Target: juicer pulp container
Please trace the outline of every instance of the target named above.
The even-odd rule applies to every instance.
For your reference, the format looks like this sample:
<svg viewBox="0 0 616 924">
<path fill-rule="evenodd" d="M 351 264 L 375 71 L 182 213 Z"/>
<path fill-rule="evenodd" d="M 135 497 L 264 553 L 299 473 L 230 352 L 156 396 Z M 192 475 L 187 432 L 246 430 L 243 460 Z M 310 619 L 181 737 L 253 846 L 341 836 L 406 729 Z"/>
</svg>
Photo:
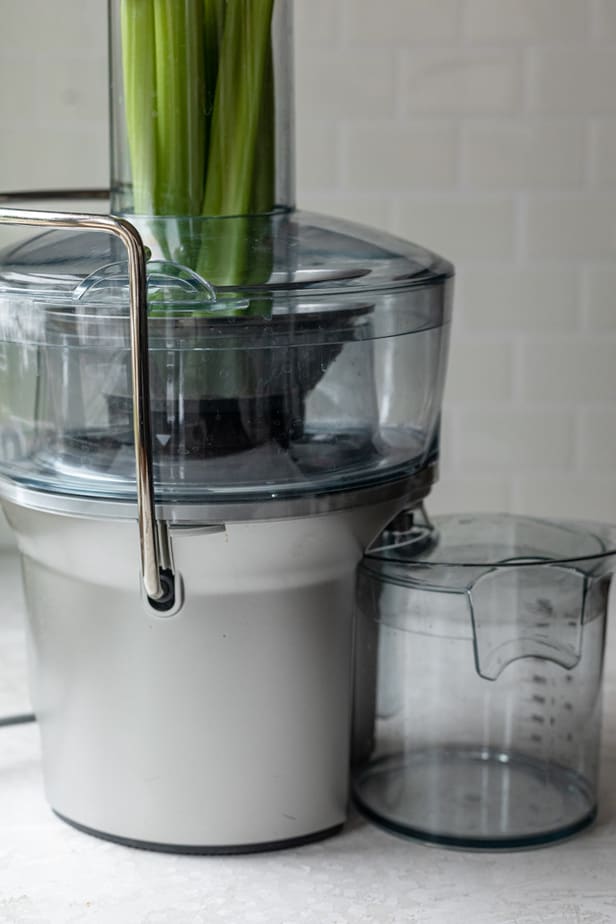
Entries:
<svg viewBox="0 0 616 924">
<path fill-rule="evenodd" d="M 386 532 L 362 562 L 358 583 L 359 631 L 363 655 L 359 669 L 376 681 L 372 712 L 355 719 L 362 745 L 354 770 L 353 790 L 358 806 L 371 818 L 391 830 L 442 845 L 486 849 L 530 847 L 558 840 L 585 828 L 596 816 L 601 710 L 601 686 L 608 594 L 616 559 L 616 531 L 603 525 L 553 521 L 507 515 L 439 516 L 431 526 L 416 521 L 407 533 Z"/>
<path fill-rule="evenodd" d="M 127 222 L 113 224 L 114 234 L 54 229 L 9 247 L 0 258 L 0 494 L 20 548 L 28 612 L 31 686 L 42 737 L 45 784 L 50 805 L 62 818 L 87 831 L 133 845 L 192 852 L 252 850 L 301 842 L 336 831 L 346 818 L 349 776 L 355 570 L 366 547 L 401 507 L 420 503 L 434 481 L 450 316 L 452 266 L 419 247 L 346 223 L 290 211 L 261 218 L 272 261 L 267 283 L 213 286 L 190 270 L 140 251 L 128 264 L 122 245 Z M 160 592 L 149 591 L 143 548 L 153 549 Z M 148 304 L 132 297 L 139 258 L 148 284 Z M 135 348 L 136 330 L 148 342 L 145 358 Z"/>
</svg>

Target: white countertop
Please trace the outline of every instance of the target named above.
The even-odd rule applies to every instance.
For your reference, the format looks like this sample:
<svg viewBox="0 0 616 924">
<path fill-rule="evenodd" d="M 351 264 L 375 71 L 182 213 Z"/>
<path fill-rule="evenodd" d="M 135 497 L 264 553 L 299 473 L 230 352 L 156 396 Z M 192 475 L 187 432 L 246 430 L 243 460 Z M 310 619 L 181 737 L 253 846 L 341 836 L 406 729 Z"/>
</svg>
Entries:
<svg viewBox="0 0 616 924">
<path fill-rule="evenodd" d="M 354 814 L 341 836 L 294 850 L 240 857 L 197 857 L 160 854 L 125 848 L 84 835 L 55 818 L 46 804 L 42 784 L 38 730 L 34 724 L 0 729 L 0 922 L 39 924 L 207 924 L 217 922 L 238 924 L 345 924 L 350 921 L 383 924 L 611 924 L 616 921 L 616 648 L 607 655 L 603 764 L 599 819 L 593 828 L 567 842 L 533 851 L 500 854 L 456 852 L 425 846 L 380 832 Z M 23 711 L 27 702 L 17 558 L 8 554 L 0 557 L 0 579 L 3 592 L 0 622 L 0 716 Z"/>
</svg>

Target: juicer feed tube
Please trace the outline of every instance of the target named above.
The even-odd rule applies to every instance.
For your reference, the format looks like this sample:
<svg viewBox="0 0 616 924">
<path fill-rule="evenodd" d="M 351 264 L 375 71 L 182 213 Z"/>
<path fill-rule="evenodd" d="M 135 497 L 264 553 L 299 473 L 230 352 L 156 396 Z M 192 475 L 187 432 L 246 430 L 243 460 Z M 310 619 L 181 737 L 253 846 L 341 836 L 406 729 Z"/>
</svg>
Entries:
<svg viewBox="0 0 616 924">
<path fill-rule="evenodd" d="M 133 400 L 133 421 L 142 578 L 146 594 L 159 610 L 170 609 L 174 603 L 173 576 L 170 568 L 161 568 L 159 543 L 166 547 L 168 543 L 167 528 L 164 522 L 156 522 L 153 485 L 148 350 L 146 253 L 139 232 L 129 221 L 108 215 L 34 210 L 3 207 L 2 203 L 26 199 L 41 199 L 42 193 L 0 194 L 0 224 L 12 224 L 67 229 L 99 231 L 114 235 L 121 240 L 127 250 L 129 278 L 131 361 Z"/>
</svg>

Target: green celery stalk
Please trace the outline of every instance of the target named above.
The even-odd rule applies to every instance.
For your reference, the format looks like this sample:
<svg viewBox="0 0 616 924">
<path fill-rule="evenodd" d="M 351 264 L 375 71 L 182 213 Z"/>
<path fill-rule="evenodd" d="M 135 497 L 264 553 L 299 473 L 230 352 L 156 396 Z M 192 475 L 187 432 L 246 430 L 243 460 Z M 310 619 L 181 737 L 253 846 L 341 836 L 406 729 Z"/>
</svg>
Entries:
<svg viewBox="0 0 616 924">
<path fill-rule="evenodd" d="M 204 47 L 206 78 L 206 114 L 209 126 L 214 107 L 219 61 L 219 49 L 223 36 L 226 5 L 226 0 L 204 0 Z M 208 130 L 208 138 L 210 134 Z"/>
<path fill-rule="evenodd" d="M 153 216 L 153 228 L 166 256 L 192 267 L 216 285 L 265 281 L 271 271 L 271 254 L 262 246 L 250 254 L 251 223 L 246 216 L 270 211 L 274 204 L 274 98 L 271 29 L 274 0 L 122 0 L 122 28 L 127 124 L 134 188 L 135 211 Z M 216 218 L 214 233 L 199 234 L 203 228 L 196 216 Z M 156 216 L 175 216 L 177 223 L 156 222 Z M 255 305 L 255 313 L 261 313 L 264 307 Z"/>
<path fill-rule="evenodd" d="M 156 201 L 158 214 L 182 217 L 200 214 L 203 194 L 206 144 L 203 0 L 154 0 L 156 56 L 157 118 L 157 147 L 159 168 L 156 187 Z"/>
<path fill-rule="evenodd" d="M 157 164 L 156 159 L 156 89 L 154 12 L 152 0 L 121 0 L 121 23 L 125 108 L 133 188 L 133 206 L 136 214 L 154 215 L 158 212 L 155 197 Z"/>
<path fill-rule="evenodd" d="M 205 216 L 240 216 L 252 212 L 254 200 L 253 188 L 259 136 L 263 113 L 262 99 L 268 76 L 268 61 L 271 55 L 271 23 L 274 0 L 232 0 L 227 6 L 223 38 L 219 53 L 219 70 L 211 127 L 207 177 L 202 211 Z M 203 242 L 196 271 L 215 284 L 227 285 L 242 281 L 247 271 L 248 249 L 245 219 L 229 218 L 220 222 L 216 241 Z"/>
<path fill-rule="evenodd" d="M 249 210 L 262 94 L 270 35 L 273 0 L 232 0 L 227 9 L 223 39 L 220 51 L 219 71 L 212 119 L 208 171 L 202 212 L 205 216 L 246 214 Z"/>
</svg>

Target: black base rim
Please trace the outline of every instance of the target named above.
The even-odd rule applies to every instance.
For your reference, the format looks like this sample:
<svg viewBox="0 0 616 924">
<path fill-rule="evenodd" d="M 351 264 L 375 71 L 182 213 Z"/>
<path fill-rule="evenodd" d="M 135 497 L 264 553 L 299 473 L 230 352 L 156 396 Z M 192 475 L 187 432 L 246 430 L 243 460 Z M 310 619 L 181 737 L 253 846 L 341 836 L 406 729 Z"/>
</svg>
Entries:
<svg viewBox="0 0 616 924">
<path fill-rule="evenodd" d="M 354 794 L 353 803 L 363 816 L 380 828 L 391 833 L 431 845 L 454 849 L 478 851 L 509 851 L 538 848 L 572 837 L 593 824 L 597 816 L 597 809 L 596 805 L 583 817 L 571 825 L 549 832 L 525 836 L 496 838 L 486 838 L 460 837 L 442 834 L 437 834 L 390 820 L 380 815 L 367 806 L 358 796 Z"/>
<path fill-rule="evenodd" d="M 207 846 L 203 845 L 179 845 L 145 841 L 115 835 L 88 827 L 65 816 L 53 809 L 54 813 L 58 818 L 81 832 L 119 845 L 136 849 L 175 854 L 200 855 L 236 855 L 258 853 L 294 848 L 317 842 L 340 833 L 343 827 L 343 823 L 319 831 L 293 838 L 242 845 Z"/>
</svg>

